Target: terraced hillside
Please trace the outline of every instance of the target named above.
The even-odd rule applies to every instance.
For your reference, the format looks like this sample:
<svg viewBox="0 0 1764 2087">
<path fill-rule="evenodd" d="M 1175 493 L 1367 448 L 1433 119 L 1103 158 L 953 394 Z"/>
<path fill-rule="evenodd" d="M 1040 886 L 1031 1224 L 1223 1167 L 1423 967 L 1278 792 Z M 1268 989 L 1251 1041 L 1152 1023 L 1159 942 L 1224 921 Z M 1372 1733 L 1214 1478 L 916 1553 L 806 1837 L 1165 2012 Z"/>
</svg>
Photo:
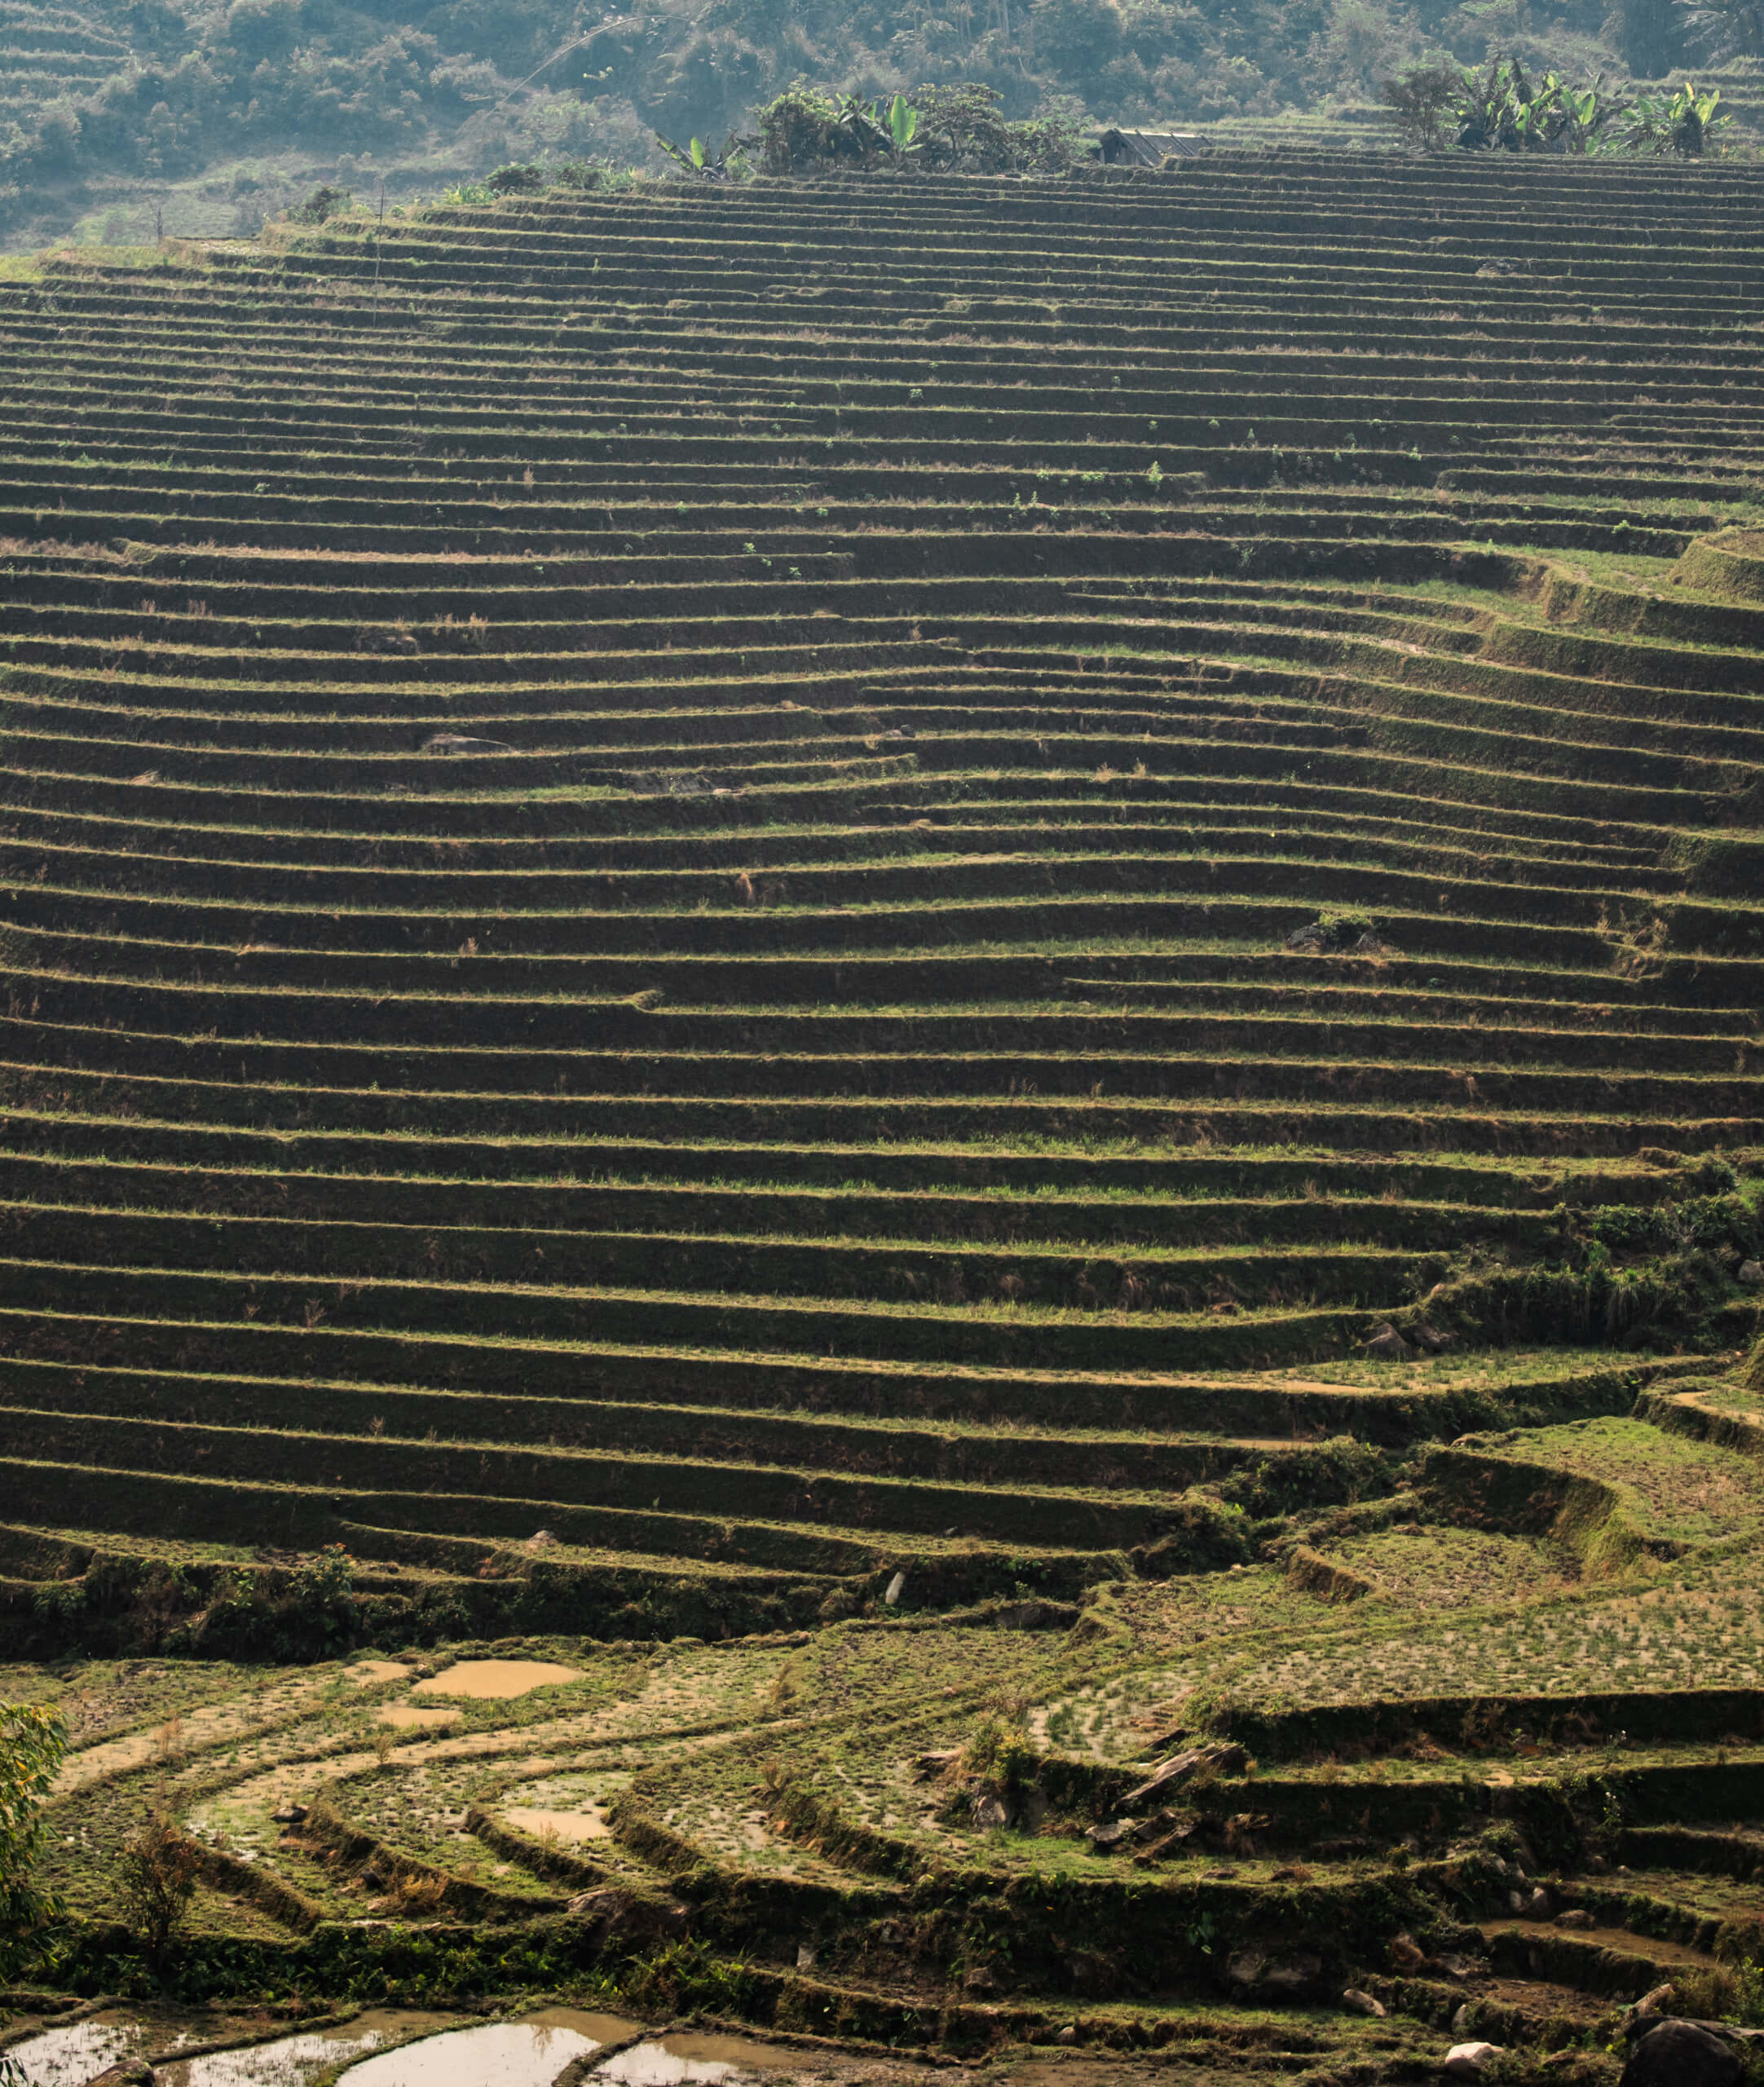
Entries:
<svg viewBox="0 0 1764 2087">
<path fill-rule="evenodd" d="M 205 249 L 146 270 L 55 263 L 1 286 L 5 1099 L 0 1312 L 7 1624 L 14 1651 L 262 1656 L 524 1633 L 637 1713 L 546 1734 L 471 1711 L 540 1794 L 614 1822 L 613 1882 L 721 1878 L 710 1938 L 760 1932 L 787 1965 L 805 1922 L 869 1998 L 827 2003 L 846 2027 L 934 2019 L 946 1979 L 1162 2005 L 1233 1961 L 1238 2001 L 1330 1992 L 1427 1913 L 1471 1748 L 1584 1794 L 1585 1770 L 1531 1756 L 1616 1729 L 1612 1683 L 1669 1694 L 1625 1732 L 1684 1743 L 1671 1690 L 1723 1688 L 1703 1753 L 1656 1763 L 1633 1816 L 1745 1817 L 1760 1711 L 1750 1540 L 1753 1394 L 1732 1366 L 1756 1317 L 1761 702 L 1764 548 L 1757 518 L 1761 175 L 1740 168 L 1556 167 L 1218 154 L 1175 176 L 646 188 Z M 527 1880 L 515 1913 L 553 1921 L 588 1869 L 426 1777 L 443 1741 L 338 1769 L 333 1848 L 399 1847 L 446 1907 L 482 1909 L 454 1842 L 475 1832 Z M 1239 1756 L 1201 1763 L 1232 1809 L 1161 1809 L 1188 1944 L 1153 1962 L 1131 1857 L 1103 1870 L 1071 1820 L 1107 1820 L 1153 1740 L 1208 1731 L 1294 1763 L 1290 1785 L 1238 1788 Z M 327 1747 L 298 1704 L 214 1713 L 263 1816 Z M 1016 1904 L 1075 1864 L 1055 1929 L 1095 1917 L 1098 1965 L 1028 1928 L 1013 1970 L 948 1907 Z M 298 1849 L 253 1916 L 315 1930 L 348 1911 Z M 1538 1871 L 1590 1849 L 1568 1797 L 1484 1856 Z M 1340 1831 L 1312 1785 L 1372 1746 L 1387 1824 Z M 631 1645 L 754 1633 L 650 1703 L 676 1658 Z M 1676 1884 L 1648 1918 L 1707 1952 L 1717 1913 Z M 1303 1899 L 1297 1983 L 1241 1953 Z M 1488 2002 L 1591 2033 L 1597 2010 L 1500 1988 Z M 1535 1983 L 1581 1944 L 1488 1942 Z"/>
</svg>

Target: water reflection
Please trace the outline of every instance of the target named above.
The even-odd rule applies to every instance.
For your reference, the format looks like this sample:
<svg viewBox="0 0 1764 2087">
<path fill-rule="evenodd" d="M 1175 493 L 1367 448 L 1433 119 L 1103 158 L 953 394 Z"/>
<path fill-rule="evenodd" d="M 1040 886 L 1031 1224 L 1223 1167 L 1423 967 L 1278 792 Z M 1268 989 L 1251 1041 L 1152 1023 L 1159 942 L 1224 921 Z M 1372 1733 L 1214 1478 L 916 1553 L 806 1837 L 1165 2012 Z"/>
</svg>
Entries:
<svg viewBox="0 0 1764 2087">
<path fill-rule="evenodd" d="M 576 2058 L 635 2033 L 638 2025 L 616 2018 L 564 2008 L 551 2008 L 514 2023 L 488 2024 L 448 2032 L 360 2061 L 342 2076 L 347 2087 L 546 2087 Z"/>
<path fill-rule="evenodd" d="M 608 2059 L 593 2075 L 596 2080 L 618 2081 L 624 2087 L 717 2087 L 747 2073 L 794 2069 L 803 2063 L 800 2053 L 734 2037 L 680 2033 L 636 2045 Z"/>
</svg>

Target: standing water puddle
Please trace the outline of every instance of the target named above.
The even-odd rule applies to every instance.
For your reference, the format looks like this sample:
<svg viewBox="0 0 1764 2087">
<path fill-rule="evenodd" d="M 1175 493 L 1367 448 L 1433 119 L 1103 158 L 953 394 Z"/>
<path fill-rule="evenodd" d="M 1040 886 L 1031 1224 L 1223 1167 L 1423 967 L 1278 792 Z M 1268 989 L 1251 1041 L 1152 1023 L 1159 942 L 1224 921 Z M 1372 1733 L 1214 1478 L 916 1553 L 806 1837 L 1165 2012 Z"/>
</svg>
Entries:
<svg viewBox="0 0 1764 2087">
<path fill-rule="evenodd" d="M 805 2061 L 800 2052 L 726 2036 L 681 2033 L 636 2045 L 610 2058 L 594 2074 L 595 2080 L 621 2082 L 624 2087 L 715 2087 L 747 2073 L 799 2069 Z"/>
<path fill-rule="evenodd" d="M 385 2045 L 438 2027 L 448 2018 L 416 2011 L 373 2010 L 332 2028 L 294 2033 L 271 2041 L 160 2065 L 155 2068 L 160 2087 L 302 2087 L 315 2076 Z"/>
<path fill-rule="evenodd" d="M 143 2050 L 147 2041 L 146 2028 L 135 2015 L 108 2011 L 64 2027 L 49 2028 L 9 2048 L 5 2054 L 18 2069 L 27 2087 L 80 2087 L 110 2067 Z"/>
<path fill-rule="evenodd" d="M 636 2033 L 639 2025 L 613 2017 L 557 2006 L 512 2023 L 483 2025 L 448 2032 L 361 2061 L 342 2076 L 347 2087 L 547 2087 L 573 2059 Z"/>
</svg>

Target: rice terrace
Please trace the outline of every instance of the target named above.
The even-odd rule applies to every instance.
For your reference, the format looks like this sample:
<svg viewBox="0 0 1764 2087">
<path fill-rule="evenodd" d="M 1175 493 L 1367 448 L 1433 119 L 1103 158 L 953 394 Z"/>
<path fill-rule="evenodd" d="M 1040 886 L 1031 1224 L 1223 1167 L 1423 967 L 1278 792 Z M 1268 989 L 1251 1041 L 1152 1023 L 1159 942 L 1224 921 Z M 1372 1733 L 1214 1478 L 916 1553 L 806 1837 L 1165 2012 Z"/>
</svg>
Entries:
<svg viewBox="0 0 1764 2087">
<path fill-rule="evenodd" d="M 43 1788 L 32 1917 L 13 1921 L 5 2036 L 20 2081 L 355 2082 L 906 2080 L 950 2065 L 1047 2086 L 1435 2080 L 1690 2083 L 1764 2077 L 1764 163 L 1218 148 L 1184 162 L 1042 179 L 943 174 L 566 188 L 0 266 L 0 1700 Z"/>
</svg>

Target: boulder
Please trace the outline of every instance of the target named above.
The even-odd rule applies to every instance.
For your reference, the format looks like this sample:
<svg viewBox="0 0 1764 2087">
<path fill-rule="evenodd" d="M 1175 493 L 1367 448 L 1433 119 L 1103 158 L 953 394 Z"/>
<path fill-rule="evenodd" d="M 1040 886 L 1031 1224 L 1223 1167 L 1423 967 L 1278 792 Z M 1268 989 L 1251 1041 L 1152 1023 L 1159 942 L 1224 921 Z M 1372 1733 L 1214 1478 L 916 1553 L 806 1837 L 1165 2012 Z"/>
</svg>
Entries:
<svg viewBox="0 0 1764 2087">
<path fill-rule="evenodd" d="M 1321 1957 L 1300 1952 L 1281 1958 L 1253 1944 L 1235 1952 L 1227 1960 L 1224 1975 L 1228 1984 L 1239 1994 L 1270 1999 L 1294 1999 L 1314 1994 L 1321 1979 L 1324 1968 Z"/>
<path fill-rule="evenodd" d="M 1419 1970 L 1427 1961 L 1426 1954 L 1408 1934 L 1400 1934 L 1394 1937 L 1389 1946 L 1389 1957 L 1392 1968 L 1402 1973 Z"/>
<path fill-rule="evenodd" d="M 1551 1918 L 1554 1908 L 1554 1903 L 1547 1890 L 1540 1886 L 1533 1888 L 1524 1900 L 1523 1917 L 1533 1921 L 1545 1921 Z"/>
<path fill-rule="evenodd" d="M 972 1808 L 972 1823 L 977 1829 L 986 1830 L 1008 1826 L 1012 1816 L 1010 1808 L 1001 1798 L 989 1792 L 981 1794 L 974 1798 Z"/>
<path fill-rule="evenodd" d="M 649 1944 L 677 1938 L 685 1934 L 688 1909 L 678 1900 L 609 1885 L 585 1891 L 572 1898 L 567 1905 L 566 1915 L 593 1928 L 602 1948 L 615 1940 Z"/>
<path fill-rule="evenodd" d="M 1087 1837 L 1091 1846 L 1100 1852 L 1109 1852 L 1117 1848 L 1132 1830 L 1130 1822 L 1118 1820 L 1108 1824 L 1094 1825 L 1087 1829 Z"/>
<path fill-rule="evenodd" d="M 1475 2080 L 1482 2077 L 1501 2052 L 1502 2048 L 1485 2041 L 1471 2041 L 1458 2044 L 1450 2049 L 1444 2061 L 1444 2069 L 1448 2076 L 1456 2079 Z"/>
<path fill-rule="evenodd" d="M 1387 2013 L 1385 2007 L 1374 1997 L 1360 1989 L 1350 1988 L 1343 1991 L 1340 1997 L 1340 2004 L 1343 2010 L 1358 2015 L 1375 2019 L 1383 2019 Z"/>
<path fill-rule="evenodd" d="M 1361 1348 L 1360 1352 L 1369 1358 L 1383 1360 L 1404 1361 L 1413 1359 L 1417 1352 L 1395 1327 L 1387 1324 L 1380 1328 Z"/>
<path fill-rule="evenodd" d="M 1737 1273 L 1737 1280 L 1741 1286 L 1753 1289 L 1764 1288 L 1764 1264 L 1754 1260 L 1748 1260 L 1741 1263 Z"/>
<path fill-rule="evenodd" d="M 1556 1916 L 1555 1923 L 1557 1926 L 1566 1929 L 1590 1929 L 1595 1925 L 1593 1915 L 1588 1910 L 1576 1908 L 1567 1909 Z"/>
<path fill-rule="evenodd" d="M 1669 2019 L 1648 2030 L 1634 2046 L 1621 2076 L 1620 2087 L 1737 2087 L 1743 2074 L 1740 2058 L 1720 2036 L 1694 2023 Z"/>
</svg>

